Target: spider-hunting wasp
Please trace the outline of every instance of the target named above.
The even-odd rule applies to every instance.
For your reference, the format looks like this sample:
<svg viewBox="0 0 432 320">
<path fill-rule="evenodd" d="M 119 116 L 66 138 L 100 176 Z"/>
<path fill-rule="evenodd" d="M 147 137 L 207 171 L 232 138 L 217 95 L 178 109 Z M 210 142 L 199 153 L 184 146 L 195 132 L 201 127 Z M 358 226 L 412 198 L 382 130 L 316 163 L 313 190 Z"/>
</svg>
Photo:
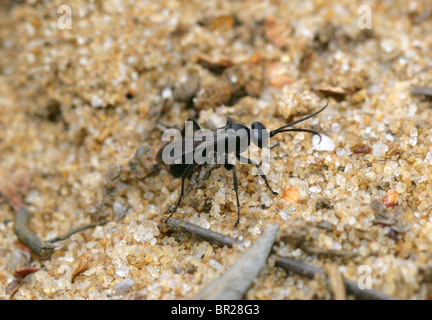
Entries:
<svg viewBox="0 0 432 320">
<path fill-rule="evenodd" d="M 172 217 L 178 208 L 184 195 L 185 187 L 185 179 L 189 177 L 193 170 L 202 165 L 213 163 L 224 164 L 225 169 L 233 171 L 234 189 L 236 194 L 237 206 L 237 219 L 235 223 L 236 228 L 240 219 L 240 204 L 238 192 L 238 181 L 236 167 L 229 158 L 233 156 L 242 163 L 254 165 L 268 188 L 275 195 L 279 194 L 271 188 L 263 171 L 258 163 L 240 154 L 246 151 L 252 143 L 260 149 L 267 147 L 269 143 L 269 139 L 280 133 L 287 132 L 305 132 L 319 135 L 321 142 L 321 135 L 317 132 L 313 130 L 297 128 L 288 128 L 294 125 L 309 119 L 315 116 L 324 110 L 328 106 L 328 102 L 323 108 L 312 114 L 292 122 L 272 131 L 268 132 L 264 125 L 259 122 L 252 123 L 251 128 L 239 123 L 234 122 L 229 116 L 227 120 L 226 125 L 215 130 L 211 130 L 203 131 L 200 126 L 194 119 L 190 118 L 186 123 L 185 130 L 177 136 L 177 138 L 161 147 L 156 156 L 156 160 L 158 164 L 165 164 L 169 166 L 169 170 L 172 175 L 182 179 L 180 196 L 175 207 L 166 220 L 167 221 Z M 193 128 L 192 132 L 194 136 L 187 136 L 185 133 L 188 124 L 191 124 Z"/>
</svg>

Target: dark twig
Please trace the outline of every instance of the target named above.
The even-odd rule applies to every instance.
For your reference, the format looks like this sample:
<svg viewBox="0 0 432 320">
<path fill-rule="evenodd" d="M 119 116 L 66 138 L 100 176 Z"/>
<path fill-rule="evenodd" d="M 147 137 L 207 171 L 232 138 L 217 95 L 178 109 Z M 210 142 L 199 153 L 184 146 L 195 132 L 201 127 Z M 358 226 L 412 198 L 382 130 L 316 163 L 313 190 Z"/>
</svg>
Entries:
<svg viewBox="0 0 432 320">
<path fill-rule="evenodd" d="M 215 243 L 221 246 L 227 245 L 226 246 L 230 247 L 235 243 L 242 244 L 242 241 L 201 227 L 176 218 L 171 218 L 167 223 L 171 228 L 191 234 L 206 241 Z M 281 267 L 290 272 L 312 279 L 317 275 L 320 275 L 326 278 L 324 270 L 309 264 L 286 257 L 281 257 L 276 261 L 276 265 Z M 378 300 L 396 300 L 397 298 L 388 295 L 379 291 L 371 289 L 360 289 L 356 283 L 346 279 L 344 279 L 346 290 L 351 294 L 361 299 Z"/>
<path fill-rule="evenodd" d="M 42 259 L 49 259 L 54 251 L 54 247 L 53 243 L 64 240 L 68 238 L 74 234 L 87 229 L 100 225 L 106 224 L 109 221 L 105 220 L 91 223 L 90 224 L 75 228 L 66 233 L 66 234 L 47 241 L 41 241 L 37 235 L 29 228 L 30 216 L 29 212 L 27 211 L 25 207 L 23 207 L 15 213 L 14 226 L 14 231 L 20 241 L 28 247 L 37 255 Z"/>
<path fill-rule="evenodd" d="M 30 215 L 23 203 L 20 197 L 17 182 L 12 180 L 4 171 L 0 166 L 0 193 L 8 202 L 15 211 L 14 220 L 14 231 L 19 240 L 29 248 L 34 253 L 42 259 L 49 259 L 54 251 L 54 247 L 53 243 L 64 240 L 76 233 L 98 225 L 102 225 L 107 223 L 107 220 L 99 221 L 73 229 L 64 235 L 60 236 L 48 241 L 41 241 L 34 231 L 29 228 L 30 219 Z"/>
<path fill-rule="evenodd" d="M 306 277 L 312 279 L 317 275 L 321 275 L 323 278 L 327 279 L 325 272 L 321 269 L 312 265 L 303 262 L 287 257 L 281 257 L 276 260 L 276 265 L 283 268 L 286 271 L 301 275 Z M 396 297 L 390 296 L 382 292 L 372 289 L 360 289 L 357 283 L 346 279 L 344 281 L 347 292 L 361 299 L 372 300 L 398 300 Z"/>
<path fill-rule="evenodd" d="M 68 232 L 65 234 L 61 236 L 59 236 L 50 240 L 44 241 L 47 243 L 53 243 L 65 240 L 74 234 L 93 227 L 103 225 L 109 222 L 108 220 L 101 220 L 103 221 L 99 221 L 91 223 L 72 229 Z"/>
<path fill-rule="evenodd" d="M 167 221 L 168 226 L 174 229 L 188 233 L 193 235 L 206 241 L 215 243 L 222 246 L 232 247 L 233 244 L 239 244 L 243 243 L 239 240 L 211 230 L 203 228 L 197 225 L 175 218 L 172 218 Z"/>
<path fill-rule="evenodd" d="M 23 207 L 15 213 L 14 226 L 14 231 L 20 241 L 28 247 L 37 255 L 42 259 L 47 259 L 51 256 L 54 251 L 54 244 L 48 243 L 41 241 L 35 233 L 29 228 L 30 216 L 29 212 Z"/>
<path fill-rule="evenodd" d="M 412 87 L 411 90 L 411 94 L 414 95 L 419 95 L 432 96 L 432 87 Z"/>
</svg>

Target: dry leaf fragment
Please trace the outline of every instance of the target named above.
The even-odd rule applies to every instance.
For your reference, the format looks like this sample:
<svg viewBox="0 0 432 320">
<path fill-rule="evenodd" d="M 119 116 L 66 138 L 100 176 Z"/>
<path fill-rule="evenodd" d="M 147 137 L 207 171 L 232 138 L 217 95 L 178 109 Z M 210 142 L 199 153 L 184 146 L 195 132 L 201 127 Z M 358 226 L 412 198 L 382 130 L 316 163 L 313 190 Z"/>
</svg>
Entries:
<svg viewBox="0 0 432 320">
<path fill-rule="evenodd" d="M 27 266 L 15 271 L 18 276 L 23 277 L 24 277 L 30 274 L 37 272 L 39 269 L 37 267 L 31 266 Z"/>
<path fill-rule="evenodd" d="M 195 62 L 210 70 L 214 72 L 219 73 L 223 72 L 226 68 L 232 67 L 234 64 L 230 59 L 226 58 L 221 58 L 217 60 L 207 55 L 200 53 L 194 57 Z"/>
<path fill-rule="evenodd" d="M 368 154 L 372 152 L 372 148 L 371 147 L 366 145 L 362 143 L 357 143 L 357 144 L 352 147 L 351 146 L 351 151 L 354 153 L 358 154 L 362 153 L 364 154 Z"/>
<path fill-rule="evenodd" d="M 78 266 L 77 267 L 72 275 L 72 282 L 74 281 L 75 277 L 86 270 L 88 266 L 88 258 L 86 254 L 84 252 L 79 258 Z"/>
<path fill-rule="evenodd" d="M 291 203 L 299 203 L 300 199 L 300 193 L 298 189 L 293 187 L 286 189 L 283 190 L 282 198 L 287 201 Z"/>
<path fill-rule="evenodd" d="M 343 96 L 349 93 L 347 90 L 340 87 L 329 86 L 325 85 L 319 85 L 314 87 L 314 90 L 317 91 L 321 92 L 326 95 L 333 96 Z"/>
<path fill-rule="evenodd" d="M 279 75 L 277 75 L 271 78 L 270 82 L 269 80 L 269 85 L 276 88 L 281 89 L 286 85 L 292 83 L 292 79 L 287 75 L 283 74 Z"/>
<path fill-rule="evenodd" d="M 217 17 L 210 22 L 209 28 L 214 31 L 216 30 L 223 31 L 228 31 L 232 29 L 234 25 L 235 21 L 234 17 L 231 15 L 222 15 L 218 17 Z"/>
</svg>

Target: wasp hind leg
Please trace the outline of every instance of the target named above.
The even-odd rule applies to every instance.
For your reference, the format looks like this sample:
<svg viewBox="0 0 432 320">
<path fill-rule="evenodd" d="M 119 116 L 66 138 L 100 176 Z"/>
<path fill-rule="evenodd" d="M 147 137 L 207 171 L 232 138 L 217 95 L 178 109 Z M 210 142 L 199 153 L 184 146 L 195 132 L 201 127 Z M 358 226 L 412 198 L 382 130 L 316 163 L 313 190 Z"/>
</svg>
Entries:
<svg viewBox="0 0 432 320">
<path fill-rule="evenodd" d="M 268 188 L 273 194 L 274 195 L 278 195 L 278 193 L 274 191 L 273 190 L 270 186 L 267 180 L 266 176 L 260 167 L 259 164 L 247 158 L 240 155 L 236 155 L 237 159 L 242 163 L 246 163 L 254 165 L 257 169 L 260 176 L 264 179 L 265 183 Z"/>
<path fill-rule="evenodd" d="M 235 227 L 237 227 L 240 220 L 240 204 L 238 190 L 238 180 L 235 166 L 231 164 L 225 163 L 225 169 L 230 170 L 228 171 L 232 170 L 233 171 L 234 189 L 236 194 L 237 206 L 237 219 L 235 223 Z"/>
</svg>

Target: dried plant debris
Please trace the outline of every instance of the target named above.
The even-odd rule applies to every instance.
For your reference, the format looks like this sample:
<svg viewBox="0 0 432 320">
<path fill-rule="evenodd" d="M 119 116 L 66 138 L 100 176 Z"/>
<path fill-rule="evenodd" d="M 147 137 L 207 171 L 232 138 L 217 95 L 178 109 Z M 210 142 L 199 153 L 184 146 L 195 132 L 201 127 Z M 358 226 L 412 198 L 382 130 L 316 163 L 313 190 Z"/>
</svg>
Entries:
<svg viewBox="0 0 432 320">
<path fill-rule="evenodd" d="M 321 257 L 338 257 L 348 259 L 356 256 L 357 254 L 352 251 L 340 249 L 335 249 L 321 248 L 316 246 L 316 235 L 319 234 L 318 228 L 324 229 L 331 232 L 333 231 L 334 227 L 330 224 L 328 222 L 320 223 L 316 225 L 310 223 L 298 222 L 292 224 L 292 226 L 283 228 L 280 233 L 279 240 L 294 247 L 300 249 L 309 255 L 315 255 Z"/>
<path fill-rule="evenodd" d="M 54 251 L 54 243 L 65 240 L 74 234 L 93 227 L 106 224 L 109 221 L 105 220 L 91 223 L 86 225 L 71 229 L 70 231 L 63 235 L 50 240 L 45 241 L 41 241 L 37 235 L 29 228 L 30 219 L 30 215 L 28 211 L 23 207 L 15 213 L 14 225 L 14 229 L 15 233 L 20 241 L 24 244 L 42 259 L 49 259 Z"/>
<path fill-rule="evenodd" d="M 267 258 L 270 253 L 279 229 L 279 225 L 269 225 L 246 253 L 224 274 L 218 279 L 205 288 L 193 298 L 197 300 L 238 300 L 243 298 L 246 292 L 266 263 Z"/>
<path fill-rule="evenodd" d="M 195 59 L 196 63 L 200 64 L 204 67 L 216 73 L 220 73 L 224 71 L 226 69 L 233 66 L 233 63 L 230 59 L 226 58 L 221 58 L 217 60 L 210 57 L 204 54 L 200 53 L 195 56 Z"/>
<path fill-rule="evenodd" d="M 171 218 L 166 222 L 168 226 L 174 229 L 179 231 L 184 232 L 191 234 L 196 237 L 209 242 L 215 243 L 221 246 L 231 247 L 235 244 L 239 244 L 243 243 L 239 240 L 211 230 L 203 228 L 194 224 L 175 218 Z"/>
<path fill-rule="evenodd" d="M 388 210 L 382 201 L 376 199 L 371 202 L 371 207 L 375 214 L 375 218 L 374 223 L 383 225 L 391 227 L 391 229 L 398 233 L 406 233 L 410 229 L 410 225 L 407 221 L 403 219 L 402 215 L 404 210 L 401 206 L 397 206 L 391 211 Z"/>
<path fill-rule="evenodd" d="M 358 143 L 351 147 L 351 151 L 356 154 L 368 154 L 372 152 L 372 148 L 371 147 L 366 145 L 362 143 Z"/>
<path fill-rule="evenodd" d="M 324 266 L 324 270 L 328 279 L 332 293 L 333 293 L 334 300 L 346 300 L 346 294 L 344 281 L 343 276 L 340 271 L 337 265 L 335 264 L 327 264 Z"/>
<path fill-rule="evenodd" d="M 414 95 L 422 95 L 432 97 L 432 87 L 412 87 L 411 90 L 411 94 Z"/>
<path fill-rule="evenodd" d="M 341 257 L 347 259 L 354 257 L 357 255 L 356 253 L 351 251 L 339 249 L 326 249 L 318 248 L 312 245 L 306 244 L 301 244 L 300 248 L 310 255 L 324 256 L 331 257 Z"/>
<path fill-rule="evenodd" d="M 0 191 L 15 211 L 14 218 L 14 231 L 19 240 L 25 245 L 34 253 L 42 259 L 49 259 L 54 251 L 54 247 L 53 243 L 67 239 L 74 234 L 93 227 L 107 223 L 106 220 L 94 222 L 71 230 L 64 235 L 47 241 L 41 241 L 34 231 L 30 229 L 29 225 L 30 223 L 30 214 L 21 201 L 18 192 L 18 188 L 16 184 L 8 178 L 8 177 L 0 167 Z"/>
<path fill-rule="evenodd" d="M 45 242 L 41 241 L 37 235 L 29 228 L 30 219 L 30 215 L 28 211 L 23 207 L 15 213 L 14 226 L 14 230 L 19 240 L 32 250 L 32 251 L 42 259 L 49 259 L 54 251 L 54 245 L 49 242 Z"/>
<path fill-rule="evenodd" d="M 76 268 L 74 272 L 72 273 L 71 280 L 73 282 L 77 276 L 86 270 L 87 270 L 89 263 L 89 259 L 86 253 L 83 253 L 79 258 L 77 267 Z"/>
<path fill-rule="evenodd" d="M 327 279 L 325 271 L 322 269 L 306 263 L 287 257 L 279 257 L 276 261 L 276 265 L 291 273 L 298 274 L 305 277 L 312 279 L 318 276 L 324 277 Z M 344 282 L 347 292 L 361 299 L 376 300 L 397 300 L 397 298 L 388 295 L 379 291 L 372 289 L 360 289 L 357 283 L 346 279 L 344 279 Z"/>
</svg>

